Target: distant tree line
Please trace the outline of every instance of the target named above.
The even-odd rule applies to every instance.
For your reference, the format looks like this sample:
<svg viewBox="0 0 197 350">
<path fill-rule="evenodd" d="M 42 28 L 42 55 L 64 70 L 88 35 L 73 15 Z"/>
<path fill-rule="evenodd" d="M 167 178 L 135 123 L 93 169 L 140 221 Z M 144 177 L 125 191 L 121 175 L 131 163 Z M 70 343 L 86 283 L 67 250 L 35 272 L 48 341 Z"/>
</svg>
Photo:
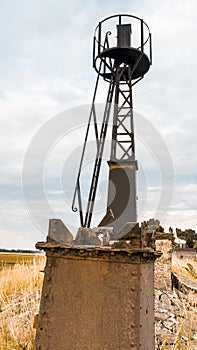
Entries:
<svg viewBox="0 0 197 350">
<path fill-rule="evenodd" d="M 0 248 L 0 252 L 15 253 L 23 253 L 34 254 L 39 252 L 37 250 L 21 249 L 10 249 Z"/>
<path fill-rule="evenodd" d="M 182 229 L 176 228 L 176 232 L 178 237 L 182 239 L 185 239 L 186 241 L 186 246 L 189 248 L 197 248 L 197 232 L 196 234 L 195 230 L 190 229 L 186 229 L 185 231 L 180 230 Z"/>
<path fill-rule="evenodd" d="M 192 229 L 187 229 L 183 231 L 181 229 L 177 228 L 175 230 L 176 233 L 178 238 L 183 239 L 186 241 L 186 247 L 189 248 L 196 248 L 197 250 L 197 233 Z M 162 236 L 162 234 L 168 234 L 168 233 L 164 233 L 164 228 L 160 225 L 160 221 L 157 219 L 152 218 L 145 222 L 145 223 L 147 227 L 150 231 L 154 232 L 160 236 L 155 235 L 157 236 L 156 237 Z M 172 227 L 170 225 L 169 229 L 169 234 L 173 235 L 174 233 L 174 231 Z"/>
</svg>

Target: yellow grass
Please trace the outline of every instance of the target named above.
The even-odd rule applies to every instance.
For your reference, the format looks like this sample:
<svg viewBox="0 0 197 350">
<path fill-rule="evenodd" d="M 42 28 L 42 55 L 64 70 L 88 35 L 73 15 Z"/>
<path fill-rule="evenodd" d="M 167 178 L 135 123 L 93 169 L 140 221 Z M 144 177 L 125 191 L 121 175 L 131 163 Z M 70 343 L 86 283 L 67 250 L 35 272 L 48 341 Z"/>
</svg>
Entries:
<svg viewBox="0 0 197 350">
<path fill-rule="evenodd" d="M 20 263 L 31 264 L 33 263 L 35 259 L 39 259 L 40 255 L 29 254 L 25 253 L 2 253 L 1 251 L 0 256 L 0 266 L 8 265 L 15 265 L 13 264 Z"/>
<path fill-rule="evenodd" d="M 12 267 L 8 265 L 3 266 L 0 272 L 0 350 L 20 350 L 24 349 L 28 350 L 32 350 L 35 335 L 35 331 L 33 328 L 33 319 L 38 310 L 41 288 L 43 280 L 43 273 L 39 272 L 44 269 L 45 258 L 41 256 L 34 256 L 31 264 L 27 264 L 21 259 L 21 264 L 17 263 Z"/>
<path fill-rule="evenodd" d="M 193 281 L 197 282 L 197 261 L 195 260 L 181 258 L 174 256 L 173 255 L 172 262 L 172 272 L 176 273 L 180 275 Z"/>
</svg>

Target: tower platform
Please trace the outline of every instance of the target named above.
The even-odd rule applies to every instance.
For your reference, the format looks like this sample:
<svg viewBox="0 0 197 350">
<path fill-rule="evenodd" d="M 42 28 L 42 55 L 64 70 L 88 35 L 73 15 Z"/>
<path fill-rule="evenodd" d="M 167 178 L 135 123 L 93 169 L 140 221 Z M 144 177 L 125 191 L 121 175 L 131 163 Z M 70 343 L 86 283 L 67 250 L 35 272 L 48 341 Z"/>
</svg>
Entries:
<svg viewBox="0 0 197 350">
<path fill-rule="evenodd" d="M 131 48 L 127 48 L 111 47 L 113 48 L 103 50 L 99 56 L 99 58 L 107 58 L 114 59 L 117 64 L 125 64 L 129 65 L 133 68 L 136 64 L 136 67 L 132 75 L 132 79 L 136 79 L 144 76 L 148 71 L 150 67 L 150 61 L 147 55 L 139 50 L 135 48 L 129 47 Z M 104 73 L 100 74 L 105 78 L 110 80 L 112 73 L 107 72 L 109 73 Z M 130 71 L 129 73 L 127 69 L 127 80 L 129 77 Z M 123 80 L 122 76 L 120 80 Z"/>
</svg>

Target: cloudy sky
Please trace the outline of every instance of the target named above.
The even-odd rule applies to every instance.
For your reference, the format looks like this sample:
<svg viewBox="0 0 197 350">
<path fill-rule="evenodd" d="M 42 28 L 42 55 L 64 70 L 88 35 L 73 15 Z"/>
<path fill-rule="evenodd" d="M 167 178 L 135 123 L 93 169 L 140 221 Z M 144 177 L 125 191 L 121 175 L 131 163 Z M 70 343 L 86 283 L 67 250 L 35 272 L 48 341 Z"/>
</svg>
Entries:
<svg viewBox="0 0 197 350">
<path fill-rule="evenodd" d="M 135 87 L 134 98 L 134 106 L 136 113 L 136 148 L 139 165 L 138 180 L 139 220 L 157 216 L 157 206 L 162 195 L 162 185 L 169 196 L 173 195 L 172 203 L 164 210 L 162 224 L 166 227 L 197 228 L 196 209 L 197 185 L 197 139 L 196 134 L 197 126 L 196 107 L 197 85 L 197 20 L 197 4 L 195 0 L 184 1 L 176 0 L 157 1 L 149 0 L 110 0 L 106 1 L 100 0 L 55 0 L 0 0 L 1 7 L 0 18 L 0 105 L 1 141 L 0 156 L 1 160 L 0 187 L 0 247 L 11 248 L 34 248 L 35 242 L 46 238 L 49 217 L 60 217 L 74 230 L 79 224 L 78 215 L 71 212 L 70 205 L 80 152 L 89 108 L 92 98 L 96 75 L 92 67 L 92 38 L 94 29 L 100 20 L 112 14 L 125 13 L 136 15 L 144 19 L 150 27 L 153 37 L 153 65 L 143 81 Z M 147 122 L 147 130 L 158 142 L 157 147 L 148 145 L 143 120 Z M 159 156 L 164 141 L 168 160 L 159 165 Z M 103 215 L 104 209 L 99 198 L 96 210 L 98 217 Z M 164 185 L 170 176 L 174 183 L 174 189 Z M 98 103 L 102 103 L 105 95 L 103 88 L 98 95 Z M 102 180 L 99 192 L 101 198 L 107 184 Z M 90 154 L 85 172 L 88 173 L 88 162 L 92 159 Z M 105 165 L 101 178 L 105 178 Z M 171 167 L 171 159 L 173 164 L 173 171 Z"/>
</svg>

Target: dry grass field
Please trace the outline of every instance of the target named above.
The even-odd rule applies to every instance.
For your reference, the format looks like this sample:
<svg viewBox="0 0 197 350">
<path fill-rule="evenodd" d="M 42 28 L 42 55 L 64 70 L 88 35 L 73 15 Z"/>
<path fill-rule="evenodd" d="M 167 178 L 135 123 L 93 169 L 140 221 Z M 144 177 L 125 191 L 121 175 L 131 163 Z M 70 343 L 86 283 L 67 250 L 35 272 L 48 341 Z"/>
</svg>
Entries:
<svg viewBox="0 0 197 350">
<path fill-rule="evenodd" d="M 0 268 L 8 265 L 12 266 L 18 263 L 20 264 L 22 263 L 26 264 L 30 264 L 34 263 L 35 259 L 39 259 L 40 255 L 29 254 L 23 253 L 0 253 Z"/>
<path fill-rule="evenodd" d="M 193 281 L 197 282 L 197 260 L 193 260 L 186 258 L 186 259 L 173 256 L 172 263 L 172 271 L 180 275 Z"/>
<path fill-rule="evenodd" d="M 0 256 L 1 265 L 0 263 L 0 350 L 32 350 L 35 335 L 35 331 L 33 327 L 33 323 L 34 317 L 38 310 L 40 298 L 40 293 L 43 280 L 43 273 L 39 272 L 44 268 L 45 259 L 43 256 L 28 254 L 6 254 L 2 253 Z"/>
</svg>

